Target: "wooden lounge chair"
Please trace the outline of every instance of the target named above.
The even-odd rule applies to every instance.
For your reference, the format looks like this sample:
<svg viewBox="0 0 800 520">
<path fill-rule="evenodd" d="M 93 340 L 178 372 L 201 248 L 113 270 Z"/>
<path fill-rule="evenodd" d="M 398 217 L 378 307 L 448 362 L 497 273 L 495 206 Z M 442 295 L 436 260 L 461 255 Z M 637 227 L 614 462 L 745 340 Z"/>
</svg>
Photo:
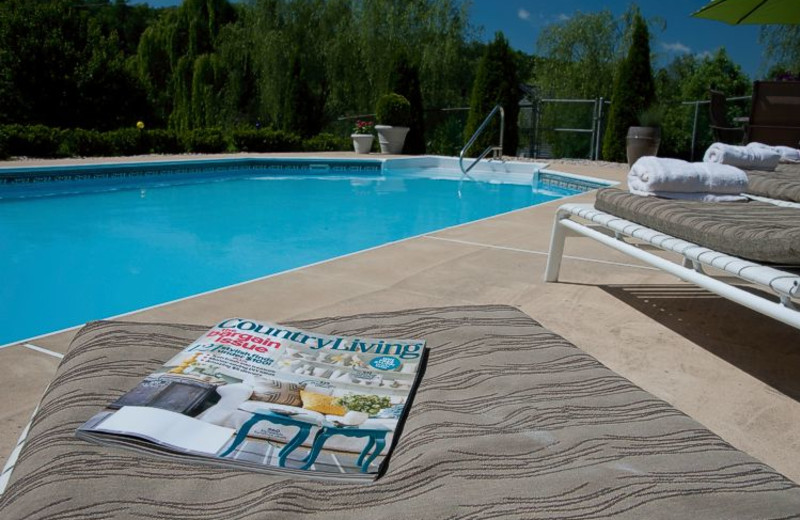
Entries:
<svg viewBox="0 0 800 520">
<path fill-rule="evenodd" d="M 599 190 L 595 205 L 566 204 L 557 209 L 545 276 L 547 282 L 557 282 L 566 237 L 575 235 L 588 237 L 730 300 L 800 329 L 800 269 L 780 265 L 800 266 L 800 209 L 753 201 L 744 203 L 716 203 L 681 201 L 637 196 L 615 188 Z M 724 277 L 713 276 L 704 268 L 713 268 L 759 289 L 758 294 L 734 285 Z M 680 264 L 647 251 L 643 244 L 680 255 Z"/>
<path fill-rule="evenodd" d="M 710 96 L 709 114 L 711 131 L 715 142 L 738 145 L 743 142 L 745 131 L 744 127 L 734 127 L 729 123 L 727 115 L 727 102 L 724 93 L 713 89 L 709 90 Z"/>
<path fill-rule="evenodd" d="M 753 88 L 751 114 L 747 128 L 746 142 L 758 142 L 771 145 L 781 145 L 795 147 L 800 147 L 800 81 L 755 81 Z"/>
</svg>

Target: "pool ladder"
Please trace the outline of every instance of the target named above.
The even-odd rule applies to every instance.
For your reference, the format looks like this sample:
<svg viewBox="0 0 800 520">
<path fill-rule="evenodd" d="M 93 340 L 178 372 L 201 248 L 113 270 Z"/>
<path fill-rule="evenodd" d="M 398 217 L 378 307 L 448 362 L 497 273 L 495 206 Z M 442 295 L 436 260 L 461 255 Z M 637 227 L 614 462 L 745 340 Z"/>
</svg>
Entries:
<svg viewBox="0 0 800 520">
<path fill-rule="evenodd" d="M 459 164 L 462 174 L 466 175 L 479 161 L 487 156 L 491 151 L 492 155 L 491 160 L 502 160 L 503 141 L 504 133 L 504 111 L 501 105 L 497 104 L 461 150 L 459 156 Z M 483 132 L 486 128 L 491 120 L 499 111 L 500 117 L 500 131 L 499 144 L 495 146 L 488 146 L 470 165 L 465 168 L 464 163 L 464 157 L 466 152 Z"/>
</svg>

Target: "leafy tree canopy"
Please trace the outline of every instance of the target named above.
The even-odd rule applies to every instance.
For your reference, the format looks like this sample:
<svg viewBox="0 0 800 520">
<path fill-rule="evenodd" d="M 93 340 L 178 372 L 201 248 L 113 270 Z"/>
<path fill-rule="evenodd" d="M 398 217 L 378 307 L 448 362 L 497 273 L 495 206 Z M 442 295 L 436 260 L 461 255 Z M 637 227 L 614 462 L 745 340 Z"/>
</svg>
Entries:
<svg viewBox="0 0 800 520">
<path fill-rule="evenodd" d="M 544 59 L 537 70 L 536 82 L 546 96 L 593 98 L 601 96 L 609 97 L 612 89 L 614 69 L 618 58 L 622 34 L 620 23 L 608 9 L 594 13 L 577 12 L 566 21 L 546 26 L 542 31 L 537 41 L 537 49 Z"/>
<path fill-rule="evenodd" d="M 119 1 L 113 3 L 91 0 L 50 0 L 46 1 L 4 0 L 0 5 L 0 123 L 39 123 L 62 127 L 113 128 L 126 123 L 142 110 L 143 96 L 126 62 L 142 30 L 153 17 L 151 10 L 143 6 L 131 7 Z"/>
<path fill-rule="evenodd" d="M 719 49 L 713 55 L 700 58 L 690 54 L 675 58 L 671 63 L 657 72 L 656 77 L 657 96 L 661 105 L 665 110 L 662 126 L 662 139 L 659 151 L 660 155 L 690 159 L 697 159 L 690 156 L 692 132 L 695 114 L 694 105 L 681 104 L 685 101 L 709 100 L 709 89 L 721 90 L 727 97 L 750 96 L 752 85 L 749 79 L 735 63 L 731 61 L 724 49 Z M 697 112 L 698 118 L 698 127 L 695 148 L 696 154 L 711 145 L 711 134 L 708 125 L 708 105 L 700 105 Z M 747 103 L 729 103 L 729 118 L 746 114 Z"/>
<path fill-rule="evenodd" d="M 766 25 L 761 28 L 759 36 L 759 42 L 765 45 L 765 55 L 767 64 L 771 65 L 774 70 L 778 70 L 783 69 L 784 72 L 788 72 L 796 76 L 800 76 L 800 25 Z"/>
</svg>

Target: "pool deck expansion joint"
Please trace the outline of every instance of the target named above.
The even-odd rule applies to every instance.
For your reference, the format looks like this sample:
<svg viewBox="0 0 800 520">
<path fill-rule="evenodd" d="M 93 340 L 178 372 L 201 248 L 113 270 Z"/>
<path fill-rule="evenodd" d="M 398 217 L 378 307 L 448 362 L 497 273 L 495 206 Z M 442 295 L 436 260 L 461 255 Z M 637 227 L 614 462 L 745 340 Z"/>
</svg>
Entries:
<svg viewBox="0 0 800 520">
<path fill-rule="evenodd" d="M 423 238 L 437 240 L 466 245 L 489 248 L 492 249 L 509 251 L 542 256 L 548 256 L 548 252 L 524 249 L 483 243 L 435 236 L 433 235 L 424 235 Z M 569 255 L 563 255 L 563 258 L 579 261 L 616 266 L 633 268 L 657 271 L 658 269 L 652 267 L 640 265 L 601 260 Z"/>
</svg>

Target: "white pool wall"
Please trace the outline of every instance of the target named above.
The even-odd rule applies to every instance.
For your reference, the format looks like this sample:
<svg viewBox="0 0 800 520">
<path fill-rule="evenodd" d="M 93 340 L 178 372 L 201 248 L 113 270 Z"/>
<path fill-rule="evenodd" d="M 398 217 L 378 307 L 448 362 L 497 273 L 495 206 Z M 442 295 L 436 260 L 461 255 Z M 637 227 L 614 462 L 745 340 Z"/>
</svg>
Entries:
<svg viewBox="0 0 800 520">
<path fill-rule="evenodd" d="M 551 170 L 547 168 L 548 164 L 544 162 L 518 161 L 482 160 L 466 174 L 476 180 L 514 183 L 515 184 L 529 184 L 537 172 L 546 173 L 589 182 L 615 186 L 618 182 L 606 179 Z M 423 156 L 395 159 L 383 159 L 383 171 L 387 174 L 401 169 L 407 176 L 409 170 L 440 170 L 436 173 L 442 178 L 459 179 L 463 176 L 459 163 L 459 159 L 455 157 L 435 156 Z M 464 159 L 464 166 L 468 168 L 474 159 Z M 429 171 L 425 173 L 426 177 L 430 175 Z"/>
</svg>

